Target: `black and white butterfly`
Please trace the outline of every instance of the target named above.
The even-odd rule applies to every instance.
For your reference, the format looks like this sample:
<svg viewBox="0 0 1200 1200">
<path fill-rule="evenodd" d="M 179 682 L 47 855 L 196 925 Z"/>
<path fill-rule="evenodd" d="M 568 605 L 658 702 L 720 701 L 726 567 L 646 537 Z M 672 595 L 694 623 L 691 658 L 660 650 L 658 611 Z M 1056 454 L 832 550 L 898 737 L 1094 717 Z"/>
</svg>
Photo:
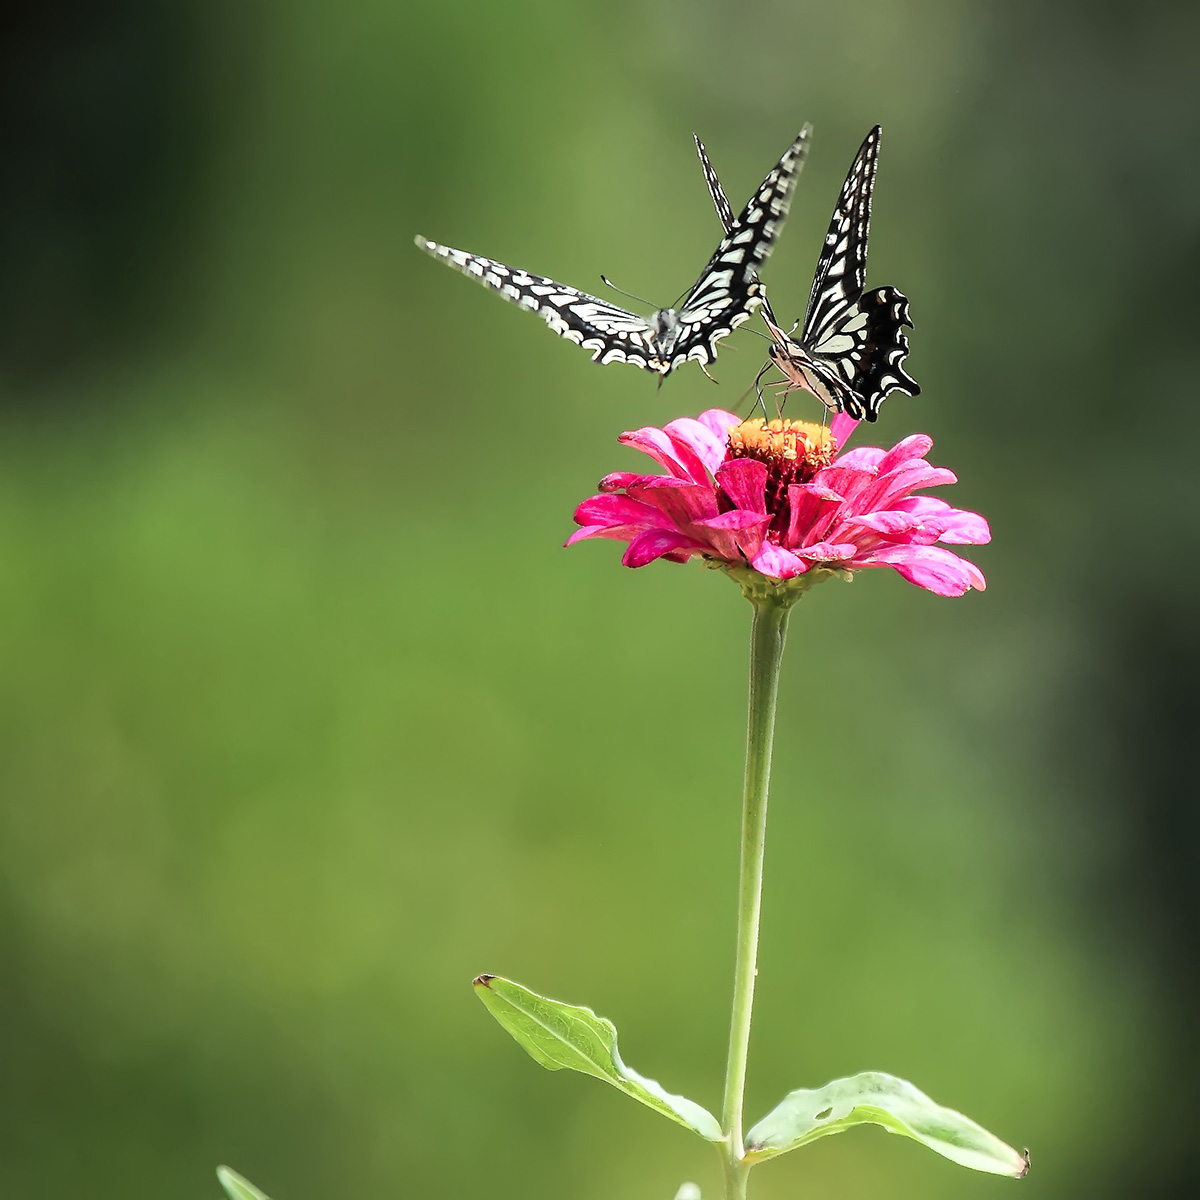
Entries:
<svg viewBox="0 0 1200 1200">
<path fill-rule="evenodd" d="M 882 401 L 894 390 L 917 397 L 921 389 L 902 366 L 909 349 L 904 327 L 911 327 L 907 297 L 891 286 L 864 293 L 871 199 L 877 165 L 881 129 L 875 125 L 860 147 L 841 191 L 816 268 L 800 339 L 794 339 L 778 325 L 768 302 L 763 298 L 763 316 L 772 336 L 770 362 L 784 375 L 784 393 L 802 389 L 811 392 L 830 408 L 847 413 L 855 419 L 877 420 Z M 696 141 L 712 199 L 724 226 L 728 229 L 731 209 L 700 141 Z"/>
<path fill-rule="evenodd" d="M 797 177 L 807 153 L 810 130 L 806 125 L 737 217 L 726 221 L 726 233 L 701 275 L 677 307 L 659 309 L 648 320 L 604 300 L 538 275 L 416 237 L 416 245 L 519 305 L 539 314 L 555 333 L 593 352 L 593 362 L 627 362 L 664 377 L 688 359 L 704 366 L 715 359 L 717 342 L 747 320 L 766 297 L 756 271 L 771 251 L 786 216 Z"/>
</svg>

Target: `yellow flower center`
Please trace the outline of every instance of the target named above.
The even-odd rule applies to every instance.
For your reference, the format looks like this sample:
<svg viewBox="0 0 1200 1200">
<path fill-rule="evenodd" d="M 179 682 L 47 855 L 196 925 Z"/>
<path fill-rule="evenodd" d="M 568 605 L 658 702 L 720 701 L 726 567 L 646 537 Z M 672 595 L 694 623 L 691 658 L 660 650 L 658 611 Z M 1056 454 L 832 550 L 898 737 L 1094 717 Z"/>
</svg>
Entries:
<svg viewBox="0 0 1200 1200">
<path fill-rule="evenodd" d="M 772 473 L 793 476 L 788 482 L 802 482 L 833 461 L 837 451 L 828 427 L 809 422 L 778 419 L 768 422 L 760 417 L 745 421 L 729 430 L 727 444 L 728 458 L 752 458 L 764 463 Z"/>
</svg>

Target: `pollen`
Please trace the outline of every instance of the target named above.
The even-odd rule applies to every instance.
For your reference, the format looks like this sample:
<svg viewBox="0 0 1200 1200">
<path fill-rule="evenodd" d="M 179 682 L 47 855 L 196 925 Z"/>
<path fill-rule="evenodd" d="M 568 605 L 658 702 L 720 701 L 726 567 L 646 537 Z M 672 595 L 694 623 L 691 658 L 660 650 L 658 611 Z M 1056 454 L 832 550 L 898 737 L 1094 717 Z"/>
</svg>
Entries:
<svg viewBox="0 0 1200 1200">
<path fill-rule="evenodd" d="M 830 430 L 824 426 L 809 422 L 776 419 L 769 422 L 758 417 L 741 423 L 728 431 L 727 458 L 752 458 L 764 463 L 772 474 L 787 477 L 788 482 L 803 482 L 831 463 L 837 453 Z"/>
</svg>

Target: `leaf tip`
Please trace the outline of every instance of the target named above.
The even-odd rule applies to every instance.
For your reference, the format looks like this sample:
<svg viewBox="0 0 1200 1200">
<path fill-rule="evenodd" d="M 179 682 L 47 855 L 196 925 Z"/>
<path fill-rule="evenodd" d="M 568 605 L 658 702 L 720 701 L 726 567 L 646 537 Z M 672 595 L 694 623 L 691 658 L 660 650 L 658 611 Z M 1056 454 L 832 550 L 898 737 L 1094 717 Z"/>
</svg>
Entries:
<svg viewBox="0 0 1200 1200">
<path fill-rule="evenodd" d="M 1024 1178 L 1029 1174 L 1031 1167 L 1031 1157 L 1029 1148 L 1025 1147 L 1022 1155 L 1024 1164 L 1016 1178 Z"/>
<path fill-rule="evenodd" d="M 491 974 L 484 973 L 476 977 L 472 982 L 472 986 L 476 988 L 488 988 L 490 984 L 496 977 Z"/>
</svg>

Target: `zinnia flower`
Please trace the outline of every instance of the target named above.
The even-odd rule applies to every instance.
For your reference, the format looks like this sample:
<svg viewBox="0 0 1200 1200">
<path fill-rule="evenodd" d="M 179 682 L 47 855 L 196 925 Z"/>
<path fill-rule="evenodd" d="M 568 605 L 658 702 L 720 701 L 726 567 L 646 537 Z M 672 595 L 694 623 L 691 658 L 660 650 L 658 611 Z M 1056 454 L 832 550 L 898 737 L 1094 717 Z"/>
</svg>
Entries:
<svg viewBox="0 0 1200 1200">
<path fill-rule="evenodd" d="M 943 596 L 960 596 L 972 587 L 983 590 L 986 579 L 975 565 L 937 544 L 982 544 L 991 538 L 985 518 L 916 491 L 957 482 L 954 473 L 926 462 L 933 441 L 924 434 L 912 434 L 889 450 L 864 446 L 841 453 L 857 422 L 839 413 L 828 428 L 799 420 L 742 420 L 725 410 L 709 409 L 697 419 L 685 418 L 623 434 L 618 440 L 651 456 L 668 474 L 613 473 L 600 482 L 600 493 L 579 504 L 574 520 L 582 527 L 567 544 L 599 536 L 628 543 L 622 562 L 636 568 L 660 558 L 680 563 L 697 554 L 719 566 L 749 568 L 770 580 L 791 580 L 815 568 L 849 571 L 869 567 L 891 567 L 910 582 Z"/>
</svg>

